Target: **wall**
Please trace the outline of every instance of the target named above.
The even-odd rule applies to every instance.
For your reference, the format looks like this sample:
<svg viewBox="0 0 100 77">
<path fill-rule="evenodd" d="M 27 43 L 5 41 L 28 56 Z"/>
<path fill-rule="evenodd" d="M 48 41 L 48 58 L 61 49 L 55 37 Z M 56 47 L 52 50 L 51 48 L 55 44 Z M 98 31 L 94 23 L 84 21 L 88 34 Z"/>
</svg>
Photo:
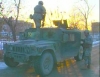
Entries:
<svg viewBox="0 0 100 77">
<path fill-rule="evenodd" d="M 92 25 L 92 33 L 100 33 L 100 22 L 93 22 Z"/>
</svg>

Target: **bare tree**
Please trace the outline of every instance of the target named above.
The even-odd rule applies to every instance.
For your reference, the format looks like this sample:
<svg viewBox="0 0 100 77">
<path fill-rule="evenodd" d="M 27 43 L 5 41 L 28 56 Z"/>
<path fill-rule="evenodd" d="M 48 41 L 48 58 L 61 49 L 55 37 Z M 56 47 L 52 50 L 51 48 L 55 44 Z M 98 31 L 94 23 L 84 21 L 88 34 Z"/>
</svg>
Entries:
<svg viewBox="0 0 100 77">
<path fill-rule="evenodd" d="M 79 7 L 77 7 L 77 8 L 82 15 L 84 19 L 85 27 L 87 30 L 88 28 L 88 19 L 90 14 L 94 7 L 95 6 L 91 7 L 90 7 L 87 0 L 80 0 L 84 2 L 84 5 L 82 5 Z"/>
<path fill-rule="evenodd" d="M 14 4 L 16 9 L 16 13 L 14 13 L 16 15 L 10 16 L 9 18 L 8 15 L 12 12 L 15 12 L 15 11 L 14 11 L 10 9 L 10 10 L 6 11 L 6 14 L 4 14 L 4 9 L 6 9 L 6 8 L 4 8 L 2 5 L 4 4 L 2 2 L 0 3 L 0 15 L 3 17 L 4 21 L 8 24 L 9 27 L 10 27 L 12 34 L 13 37 L 13 40 L 16 41 L 16 27 L 18 22 L 18 17 L 19 17 L 20 3 L 21 3 L 21 0 L 18 0 L 16 1 L 16 0 L 14 0 Z M 18 2 L 17 2 L 18 1 Z"/>
<path fill-rule="evenodd" d="M 72 9 L 69 14 L 69 20 L 68 20 L 71 28 L 83 29 L 81 28 L 83 28 L 82 21 L 85 20 L 81 17 L 81 13 L 76 9 L 78 8 L 72 8 Z"/>
<path fill-rule="evenodd" d="M 0 31 L 2 31 L 2 26 L 4 23 L 3 19 L 0 17 Z"/>
</svg>

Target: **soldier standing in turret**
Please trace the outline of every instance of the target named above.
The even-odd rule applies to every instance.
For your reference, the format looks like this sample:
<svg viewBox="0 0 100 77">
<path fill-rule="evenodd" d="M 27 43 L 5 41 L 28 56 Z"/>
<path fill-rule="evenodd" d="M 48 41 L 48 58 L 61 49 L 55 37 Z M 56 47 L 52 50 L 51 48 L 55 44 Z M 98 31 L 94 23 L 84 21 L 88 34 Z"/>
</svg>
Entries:
<svg viewBox="0 0 100 77">
<path fill-rule="evenodd" d="M 44 2 L 40 1 L 39 0 L 38 5 L 37 4 L 34 8 L 34 13 L 33 18 L 36 25 L 36 28 L 40 28 L 41 26 L 41 22 L 44 18 L 46 13 L 46 10 L 44 6 L 43 7 L 43 3 Z"/>
<path fill-rule="evenodd" d="M 44 2 L 40 1 L 37 3 L 39 4 L 34 7 L 34 12 L 33 16 L 30 16 L 30 18 L 34 20 L 37 30 L 36 34 L 37 32 L 36 37 L 38 40 L 40 33 L 40 27 L 45 25 L 41 24 L 41 22 L 42 20 L 44 24 L 45 14 L 46 16 L 46 10 L 44 6 L 43 7 L 43 3 Z"/>
</svg>

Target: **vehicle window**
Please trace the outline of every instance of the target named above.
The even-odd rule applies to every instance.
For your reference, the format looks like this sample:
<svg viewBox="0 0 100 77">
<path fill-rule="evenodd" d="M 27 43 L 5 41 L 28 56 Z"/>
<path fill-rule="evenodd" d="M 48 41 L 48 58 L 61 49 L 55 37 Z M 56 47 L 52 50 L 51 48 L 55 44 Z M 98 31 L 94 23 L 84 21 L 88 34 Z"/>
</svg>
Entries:
<svg viewBox="0 0 100 77">
<path fill-rule="evenodd" d="M 69 34 L 65 33 L 63 36 L 63 42 L 74 41 L 75 41 L 75 35 L 73 34 Z"/>
<path fill-rule="evenodd" d="M 48 32 L 44 32 L 43 35 L 43 39 L 50 39 L 48 40 L 53 39 L 54 36 L 52 35 L 54 35 L 53 32 L 49 31 Z"/>
<path fill-rule="evenodd" d="M 63 37 L 63 42 L 65 42 L 69 41 L 69 39 L 68 34 L 64 34 Z"/>
<path fill-rule="evenodd" d="M 75 35 L 73 34 L 69 34 L 69 41 L 75 41 Z"/>
<path fill-rule="evenodd" d="M 36 32 L 28 32 L 28 38 L 31 38 L 29 39 L 34 38 L 35 38 Z"/>
</svg>

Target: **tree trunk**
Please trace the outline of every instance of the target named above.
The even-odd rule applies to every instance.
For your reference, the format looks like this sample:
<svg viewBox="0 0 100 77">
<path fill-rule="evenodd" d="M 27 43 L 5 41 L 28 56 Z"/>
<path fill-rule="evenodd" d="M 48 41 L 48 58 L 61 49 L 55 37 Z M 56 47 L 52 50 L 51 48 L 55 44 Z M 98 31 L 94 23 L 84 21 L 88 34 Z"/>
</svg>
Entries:
<svg viewBox="0 0 100 77">
<path fill-rule="evenodd" d="M 13 37 L 13 41 L 14 41 L 18 40 L 16 38 L 16 32 L 15 28 L 13 28 L 12 33 Z"/>
<path fill-rule="evenodd" d="M 9 26 L 11 30 L 12 34 L 13 41 L 16 41 L 16 34 L 15 25 L 11 22 L 13 22 L 12 17 L 11 18 L 10 16 L 8 21 L 5 20 L 6 22 Z"/>
<path fill-rule="evenodd" d="M 88 29 L 88 25 L 87 22 L 88 22 L 86 18 L 85 20 L 85 29 L 89 30 Z"/>
</svg>

